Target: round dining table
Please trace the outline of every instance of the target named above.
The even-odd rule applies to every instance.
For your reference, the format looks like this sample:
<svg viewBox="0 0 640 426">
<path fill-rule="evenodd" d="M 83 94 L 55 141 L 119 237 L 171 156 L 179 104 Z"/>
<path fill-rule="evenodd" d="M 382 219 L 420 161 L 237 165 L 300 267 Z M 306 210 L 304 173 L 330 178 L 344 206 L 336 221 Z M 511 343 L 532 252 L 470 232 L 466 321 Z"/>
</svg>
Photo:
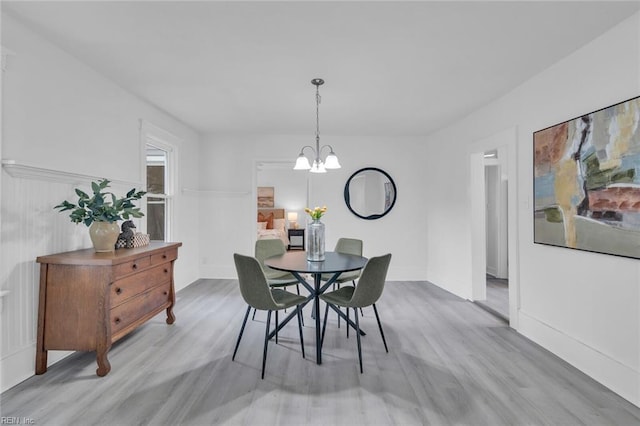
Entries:
<svg viewBox="0 0 640 426">
<path fill-rule="evenodd" d="M 369 259 L 360 256 L 335 252 L 325 252 L 325 259 L 321 261 L 309 261 L 306 257 L 306 251 L 289 251 L 282 255 L 271 257 L 264 261 L 265 266 L 277 270 L 289 272 L 309 291 L 310 295 L 302 306 L 314 300 L 314 314 L 316 326 L 316 358 L 317 364 L 321 364 L 321 349 L 320 312 L 319 295 L 329 288 L 342 273 L 363 269 Z M 279 324 L 278 329 L 271 333 L 270 338 L 290 320 L 295 316 L 295 310 Z M 322 274 L 332 274 L 331 278 L 322 285 Z M 310 274 L 313 278 L 313 284 L 308 283 L 302 274 Z M 346 319 L 343 313 L 337 308 L 332 306 L 335 311 Z M 349 319 L 347 326 L 356 326 Z"/>
</svg>

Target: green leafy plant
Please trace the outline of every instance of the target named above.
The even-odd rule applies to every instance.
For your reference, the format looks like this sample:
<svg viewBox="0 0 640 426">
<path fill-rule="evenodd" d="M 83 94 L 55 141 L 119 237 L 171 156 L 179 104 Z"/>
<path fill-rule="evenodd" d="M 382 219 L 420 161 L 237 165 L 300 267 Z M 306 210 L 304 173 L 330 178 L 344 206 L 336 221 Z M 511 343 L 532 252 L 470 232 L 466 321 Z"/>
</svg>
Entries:
<svg viewBox="0 0 640 426">
<path fill-rule="evenodd" d="M 132 218 L 139 218 L 145 215 L 132 202 L 140 199 L 147 193 L 144 191 L 136 191 L 134 187 L 123 197 L 119 198 L 111 192 L 105 190 L 110 186 L 110 181 L 105 178 L 99 181 L 90 183 L 93 192 L 92 196 L 81 190 L 76 188 L 75 191 L 78 196 L 77 205 L 66 200 L 53 208 L 58 209 L 60 212 L 71 211 L 69 216 L 72 222 L 77 224 L 82 223 L 89 227 L 93 222 L 107 222 L 111 223 Z"/>
</svg>

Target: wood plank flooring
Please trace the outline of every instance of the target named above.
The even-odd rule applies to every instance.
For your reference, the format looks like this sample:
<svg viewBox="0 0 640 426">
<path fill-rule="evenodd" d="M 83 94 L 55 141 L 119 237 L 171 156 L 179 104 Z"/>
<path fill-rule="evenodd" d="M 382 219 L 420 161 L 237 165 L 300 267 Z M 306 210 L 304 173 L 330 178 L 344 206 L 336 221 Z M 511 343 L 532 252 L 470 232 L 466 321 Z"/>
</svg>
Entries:
<svg viewBox="0 0 640 426">
<path fill-rule="evenodd" d="M 491 312 L 502 318 L 508 322 L 509 314 L 509 303 L 508 280 L 495 278 L 487 274 L 486 279 L 486 300 L 481 300 L 474 302 L 477 304 L 488 309 Z"/>
<path fill-rule="evenodd" d="M 44 375 L 35 376 L 1 395 L 1 416 L 31 419 L 38 425 L 256 425 L 270 424 L 375 425 L 640 425 L 640 410 L 545 350 L 509 329 L 503 322 L 472 303 L 460 299 L 426 282 L 388 282 L 378 306 L 390 351 L 385 353 L 371 307 L 366 309 L 360 325 L 369 333 L 362 339 L 364 374 L 359 374 L 355 336 L 346 339 L 344 324 L 338 329 L 335 314 L 330 314 L 323 352 L 323 365 L 315 365 L 314 323 L 310 318 L 310 304 L 305 310 L 304 334 L 307 359 L 301 358 L 296 321 L 292 321 L 281 331 L 278 345 L 270 341 L 265 380 L 259 379 L 266 312 L 258 312 L 255 321 L 249 321 L 235 361 L 230 359 L 246 307 L 234 280 L 201 280 L 177 293 L 176 324 L 167 326 L 161 314 L 115 345 L 108 355 L 113 369 L 105 378 L 96 377 L 95 353 L 77 353 L 50 368 Z"/>
</svg>

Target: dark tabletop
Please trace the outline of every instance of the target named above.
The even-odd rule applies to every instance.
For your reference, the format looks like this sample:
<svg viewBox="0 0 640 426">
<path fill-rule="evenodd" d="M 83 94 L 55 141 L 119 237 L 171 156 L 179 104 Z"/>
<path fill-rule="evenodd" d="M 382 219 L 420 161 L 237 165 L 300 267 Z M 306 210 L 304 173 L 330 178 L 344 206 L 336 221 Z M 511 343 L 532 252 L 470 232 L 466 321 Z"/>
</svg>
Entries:
<svg viewBox="0 0 640 426">
<path fill-rule="evenodd" d="M 331 273 L 351 271 L 362 269 L 367 262 L 367 258 L 361 256 L 337 253 L 338 252 L 325 252 L 325 260 L 320 262 L 316 261 L 308 261 L 306 258 L 306 252 L 302 251 L 292 251 L 280 256 L 271 257 L 265 260 L 265 265 L 277 270 L 302 273 Z"/>
</svg>

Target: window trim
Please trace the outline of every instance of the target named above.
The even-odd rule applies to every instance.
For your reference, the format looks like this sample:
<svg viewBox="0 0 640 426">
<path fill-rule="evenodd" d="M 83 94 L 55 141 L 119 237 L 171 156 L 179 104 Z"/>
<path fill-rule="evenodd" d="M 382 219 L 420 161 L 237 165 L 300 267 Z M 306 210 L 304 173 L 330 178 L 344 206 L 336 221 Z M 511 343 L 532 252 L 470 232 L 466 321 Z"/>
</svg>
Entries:
<svg viewBox="0 0 640 426">
<path fill-rule="evenodd" d="M 165 130 L 145 120 L 140 120 L 140 166 L 141 181 L 145 189 L 147 186 L 147 170 L 146 151 L 148 145 L 166 152 L 167 154 L 167 161 L 165 185 L 165 194 L 156 194 L 148 193 L 147 196 L 165 199 L 166 206 L 165 217 L 165 241 L 172 241 L 174 237 L 174 206 L 175 190 L 178 186 L 177 177 L 178 151 L 177 147 L 180 143 L 181 139 Z M 143 222 L 143 232 L 147 231 L 146 218 Z M 143 206 L 142 211 L 147 215 L 146 201 Z"/>
</svg>

